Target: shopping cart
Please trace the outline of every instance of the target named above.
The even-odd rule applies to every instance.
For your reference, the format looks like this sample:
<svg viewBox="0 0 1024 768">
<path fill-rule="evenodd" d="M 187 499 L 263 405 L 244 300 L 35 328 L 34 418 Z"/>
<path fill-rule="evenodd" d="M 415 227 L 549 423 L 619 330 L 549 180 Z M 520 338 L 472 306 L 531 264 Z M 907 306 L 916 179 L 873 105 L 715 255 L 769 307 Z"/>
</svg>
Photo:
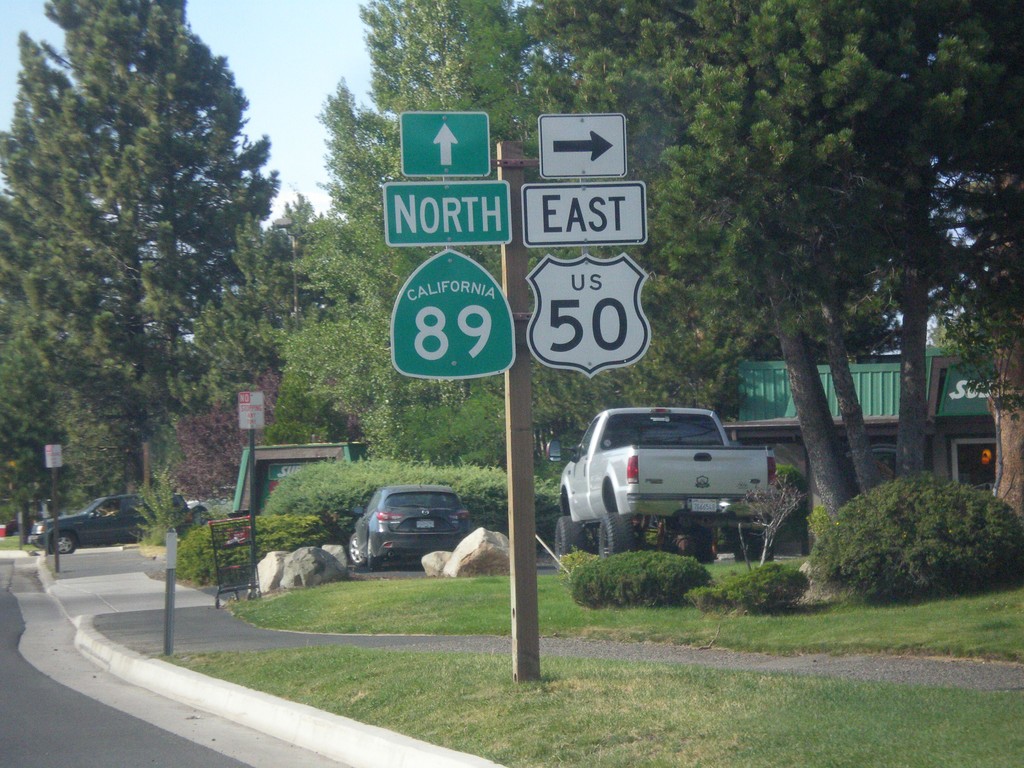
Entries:
<svg viewBox="0 0 1024 768">
<path fill-rule="evenodd" d="M 246 593 L 248 599 L 252 599 L 260 595 L 254 549 L 250 544 L 251 530 L 249 519 L 245 517 L 210 521 L 208 525 L 210 529 L 217 582 L 217 591 L 215 599 L 216 608 L 220 607 L 222 595 L 229 595 L 239 600 L 240 593 Z"/>
</svg>

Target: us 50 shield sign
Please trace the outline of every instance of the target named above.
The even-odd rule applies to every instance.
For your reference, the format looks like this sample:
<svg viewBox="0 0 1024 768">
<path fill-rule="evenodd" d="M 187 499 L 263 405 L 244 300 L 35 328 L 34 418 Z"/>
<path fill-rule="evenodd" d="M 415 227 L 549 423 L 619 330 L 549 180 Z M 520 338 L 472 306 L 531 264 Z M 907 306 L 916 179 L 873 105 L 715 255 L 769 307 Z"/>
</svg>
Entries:
<svg viewBox="0 0 1024 768">
<path fill-rule="evenodd" d="M 602 260 L 588 255 L 572 260 L 559 260 L 547 255 L 527 276 L 535 297 L 536 308 L 529 326 L 528 340 L 531 351 L 537 360 L 550 367 L 578 370 L 592 377 L 600 370 L 630 365 L 645 354 L 650 342 L 650 327 L 640 305 L 640 293 L 648 275 L 624 252 L 614 259 Z"/>
</svg>

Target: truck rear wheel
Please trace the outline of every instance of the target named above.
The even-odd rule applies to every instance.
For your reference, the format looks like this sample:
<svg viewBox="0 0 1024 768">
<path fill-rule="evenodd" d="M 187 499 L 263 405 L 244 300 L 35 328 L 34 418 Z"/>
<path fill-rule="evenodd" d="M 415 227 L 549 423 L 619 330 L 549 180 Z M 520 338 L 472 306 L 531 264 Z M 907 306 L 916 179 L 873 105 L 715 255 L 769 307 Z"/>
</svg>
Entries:
<svg viewBox="0 0 1024 768">
<path fill-rule="evenodd" d="M 556 521 L 554 550 L 557 557 L 560 558 L 570 553 L 574 549 L 586 552 L 594 553 L 596 549 L 593 533 L 589 530 L 587 525 L 581 522 L 574 522 L 570 516 L 562 516 Z"/>
<path fill-rule="evenodd" d="M 631 517 L 619 515 L 616 511 L 608 512 L 601 518 L 599 532 L 599 555 L 604 558 L 611 555 L 629 551 L 634 547 L 635 537 Z"/>
</svg>

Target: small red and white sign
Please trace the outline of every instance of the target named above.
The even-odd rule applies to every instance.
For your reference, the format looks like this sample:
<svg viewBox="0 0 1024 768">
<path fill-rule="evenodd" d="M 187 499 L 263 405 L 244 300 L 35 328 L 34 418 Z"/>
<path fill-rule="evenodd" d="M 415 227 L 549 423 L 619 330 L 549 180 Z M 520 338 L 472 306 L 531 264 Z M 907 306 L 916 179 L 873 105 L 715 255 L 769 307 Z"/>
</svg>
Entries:
<svg viewBox="0 0 1024 768">
<path fill-rule="evenodd" d="M 47 444 L 44 450 L 46 468 L 57 468 L 62 467 L 62 446 L 59 444 Z"/>
<path fill-rule="evenodd" d="M 265 424 L 264 415 L 264 392 L 239 392 L 238 399 L 239 428 L 244 430 L 263 429 Z"/>
</svg>

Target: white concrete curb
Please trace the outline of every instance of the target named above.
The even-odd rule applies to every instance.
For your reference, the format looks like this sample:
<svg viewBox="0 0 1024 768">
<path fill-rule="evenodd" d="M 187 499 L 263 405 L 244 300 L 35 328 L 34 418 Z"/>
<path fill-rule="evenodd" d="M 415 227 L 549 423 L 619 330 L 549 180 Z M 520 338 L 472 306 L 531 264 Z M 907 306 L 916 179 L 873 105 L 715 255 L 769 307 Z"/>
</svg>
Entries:
<svg viewBox="0 0 1024 768">
<path fill-rule="evenodd" d="M 349 719 L 196 673 L 156 659 L 149 659 L 108 640 L 94 628 L 91 615 L 75 618 L 76 633 L 75 644 L 82 654 L 99 666 L 124 680 L 186 705 L 218 715 L 289 743 L 350 765 L 354 768 L 502 768 L 497 764 L 481 758 L 434 745 Z"/>
</svg>

